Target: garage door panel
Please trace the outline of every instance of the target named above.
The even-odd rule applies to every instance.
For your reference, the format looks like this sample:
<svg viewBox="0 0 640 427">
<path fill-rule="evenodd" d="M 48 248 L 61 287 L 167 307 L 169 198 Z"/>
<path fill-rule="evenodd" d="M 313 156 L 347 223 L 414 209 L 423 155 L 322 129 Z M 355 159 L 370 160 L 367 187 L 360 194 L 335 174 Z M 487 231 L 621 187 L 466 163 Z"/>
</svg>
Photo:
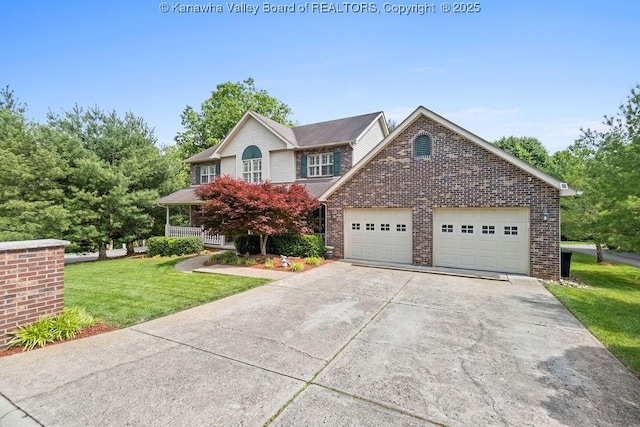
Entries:
<svg viewBox="0 0 640 427">
<path fill-rule="evenodd" d="M 464 251 L 466 250 L 475 252 L 476 248 L 476 242 L 473 240 L 462 239 L 461 241 L 460 239 L 460 247 L 459 245 L 460 250 Z"/>
<path fill-rule="evenodd" d="M 498 265 L 497 258 L 495 257 L 491 257 L 483 256 L 480 258 L 482 269 L 493 270 L 497 269 Z"/>
<path fill-rule="evenodd" d="M 413 258 L 412 237 L 412 209 L 345 209 L 345 257 L 355 259 L 403 263 L 411 263 Z M 352 224 L 359 224 L 360 230 L 354 230 Z"/>
<path fill-rule="evenodd" d="M 525 208 L 436 208 L 433 214 L 433 233 L 434 265 L 438 266 L 529 274 L 529 268 L 529 210 Z"/>
</svg>

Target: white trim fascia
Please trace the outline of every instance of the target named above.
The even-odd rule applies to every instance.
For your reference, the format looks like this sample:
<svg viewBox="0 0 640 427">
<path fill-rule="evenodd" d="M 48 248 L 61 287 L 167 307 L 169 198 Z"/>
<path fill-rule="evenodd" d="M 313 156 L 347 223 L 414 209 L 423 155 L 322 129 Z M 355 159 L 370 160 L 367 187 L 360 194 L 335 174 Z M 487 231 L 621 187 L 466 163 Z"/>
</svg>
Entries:
<svg viewBox="0 0 640 427">
<path fill-rule="evenodd" d="M 211 159 L 221 158 L 220 153 L 225 146 L 233 139 L 235 135 L 248 119 L 250 117 L 254 119 L 284 143 L 288 149 L 292 148 L 296 148 L 292 143 L 288 141 L 284 138 L 277 132 L 273 128 L 269 126 L 262 120 L 257 116 L 249 109 L 241 118 L 232 129 L 229 134 L 225 136 L 222 142 L 218 144 L 218 145 L 214 151 L 210 156 Z"/>
<path fill-rule="evenodd" d="M 354 144 L 358 143 L 361 138 L 380 120 L 381 116 L 384 118 L 384 114 L 382 111 L 375 119 L 371 121 L 371 122 L 352 143 L 353 144 Z M 388 128 L 385 133 L 385 125 L 382 125 L 383 135 L 388 135 Z M 385 123 L 383 119 L 382 123 Z"/>
<path fill-rule="evenodd" d="M 496 146 L 428 109 L 422 106 L 420 106 L 412 113 L 392 132 L 384 139 L 359 162 L 337 181 L 318 198 L 320 201 L 324 201 L 340 187 L 345 182 L 373 158 L 397 136 L 420 117 L 424 116 L 446 127 L 456 133 L 475 143 L 483 148 L 513 165 L 559 190 L 561 196 L 573 196 L 577 195 L 577 191 L 570 188 L 562 189 L 560 181 L 501 149 Z"/>
</svg>

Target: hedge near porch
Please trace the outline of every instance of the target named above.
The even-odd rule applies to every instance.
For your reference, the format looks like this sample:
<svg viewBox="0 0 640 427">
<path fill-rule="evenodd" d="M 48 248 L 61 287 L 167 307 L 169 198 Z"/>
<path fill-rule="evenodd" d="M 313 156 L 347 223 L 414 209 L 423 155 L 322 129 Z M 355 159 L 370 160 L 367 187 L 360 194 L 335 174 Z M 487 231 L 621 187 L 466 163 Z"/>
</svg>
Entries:
<svg viewBox="0 0 640 427">
<path fill-rule="evenodd" d="M 152 237 L 147 240 L 147 256 L 162 256 L 183 255 L 196 253 L 202 251 L 204 248 L 202 240 L 200 237 L 169 237 L 155 236 L 157 237 Z"/>
<path fill-rule="evenodd" d="M 300 257 L 322 257 L 325 247 L 322 237 L 315 235 L 282 234 L 270 236 L 267 242 L 267 253 L 278 255 L 282 255 Z M 242 254 L 246 254 L 255 255 L 260 253 L 260 240 L 258 235 L 242 235 L 236 237 L 234 240 L 237 251 Z"/>
</svg>

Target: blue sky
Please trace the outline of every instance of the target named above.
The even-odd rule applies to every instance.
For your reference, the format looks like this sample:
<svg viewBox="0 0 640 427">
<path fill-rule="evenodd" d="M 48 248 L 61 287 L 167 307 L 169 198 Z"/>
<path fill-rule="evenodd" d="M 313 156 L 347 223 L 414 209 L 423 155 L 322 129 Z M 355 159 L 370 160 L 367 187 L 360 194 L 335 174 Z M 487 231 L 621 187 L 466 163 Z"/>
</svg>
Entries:
<svg viewBox="0 0 640 427">
<path fill-rule="evenodd" d="M 256 86 L 288 104 L 293 109 L 293 119 L 303 124 L 382 110 L 398 123 L 421 104 L 490 141 L 509 135 L 538 137 L 551 152 L 568 147 L 578 134 L 580 127 L 599 127 L 604 114 L 614 114 L 633 86 L 640 81 L 639 35 L 636 22 L 640 12 L 639 1 L 481 1 L 479 13 L 442 13 L 442 1 L 430 2 L 436 13 L 402 15 L 384 11 L 384 2 L 375 3 L 379 13 L 264 13 L 262 1 L 244 3 L 261 6 L 258 14 L 228 12 L 226 2 L 186 1 L 180 5 L 222 5 L 223 13 L 177 13 L 177 2 L 168 1 L 170 12 L 160 12 L 161 1 L 11 1 L 3 3 L 3 33 L 0 37 L 0 86 L 8 84 L 28 107 L 28 117 L 43 122 L 48 110 L 69 110 L 76 104 L 139 114 L 154 128 L 160 144 L 172 144 L 175 134 L 181 130 L 180 115 L 186 105 L 199 106 L 221 82 L 255 78 Z M 346 10 L 344 2 L 334 2 L 335 6 Z M 315 3 L 295 1 L 297 7 Z M 406 1 L 403 5 L 426 4 Z"/>
</svg>

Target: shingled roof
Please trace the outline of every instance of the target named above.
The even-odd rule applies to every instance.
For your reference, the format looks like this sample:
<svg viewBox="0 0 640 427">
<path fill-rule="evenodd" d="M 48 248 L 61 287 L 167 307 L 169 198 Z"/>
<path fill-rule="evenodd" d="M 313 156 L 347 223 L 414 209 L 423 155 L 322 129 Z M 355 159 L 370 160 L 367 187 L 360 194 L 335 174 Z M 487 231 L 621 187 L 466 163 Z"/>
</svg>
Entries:
<svg viewBox="0 0 640 427">
<path fill-rule="evenodd" d="M 327 145 L 333 145 L 341 143 L 353 143 L 382 112 L 377 112 L 351 117 L 306 125 L 292 128 L 296 138 L 297 147 L 306 148 L 317 147 Z"/>
<path fill-rule="evenodd" d="M 377 112 L 356 116 L 300 126 L 291 128 L 252 111 L 248 111 L 239 122 L 239 124 L 249 116 L 254 118 L 284 141 L 295 148 L 311 148 L 352 143 L 361 135 L 382 112 Z M 185 163 L 199 163 L 211 160 L 215 151 L 221 148 L 224 144 L 224 140 L 219 144 L 211 147 L 185 160 Z M 230 132 L 233 133 L 239 125 Z"/>
</svg>

